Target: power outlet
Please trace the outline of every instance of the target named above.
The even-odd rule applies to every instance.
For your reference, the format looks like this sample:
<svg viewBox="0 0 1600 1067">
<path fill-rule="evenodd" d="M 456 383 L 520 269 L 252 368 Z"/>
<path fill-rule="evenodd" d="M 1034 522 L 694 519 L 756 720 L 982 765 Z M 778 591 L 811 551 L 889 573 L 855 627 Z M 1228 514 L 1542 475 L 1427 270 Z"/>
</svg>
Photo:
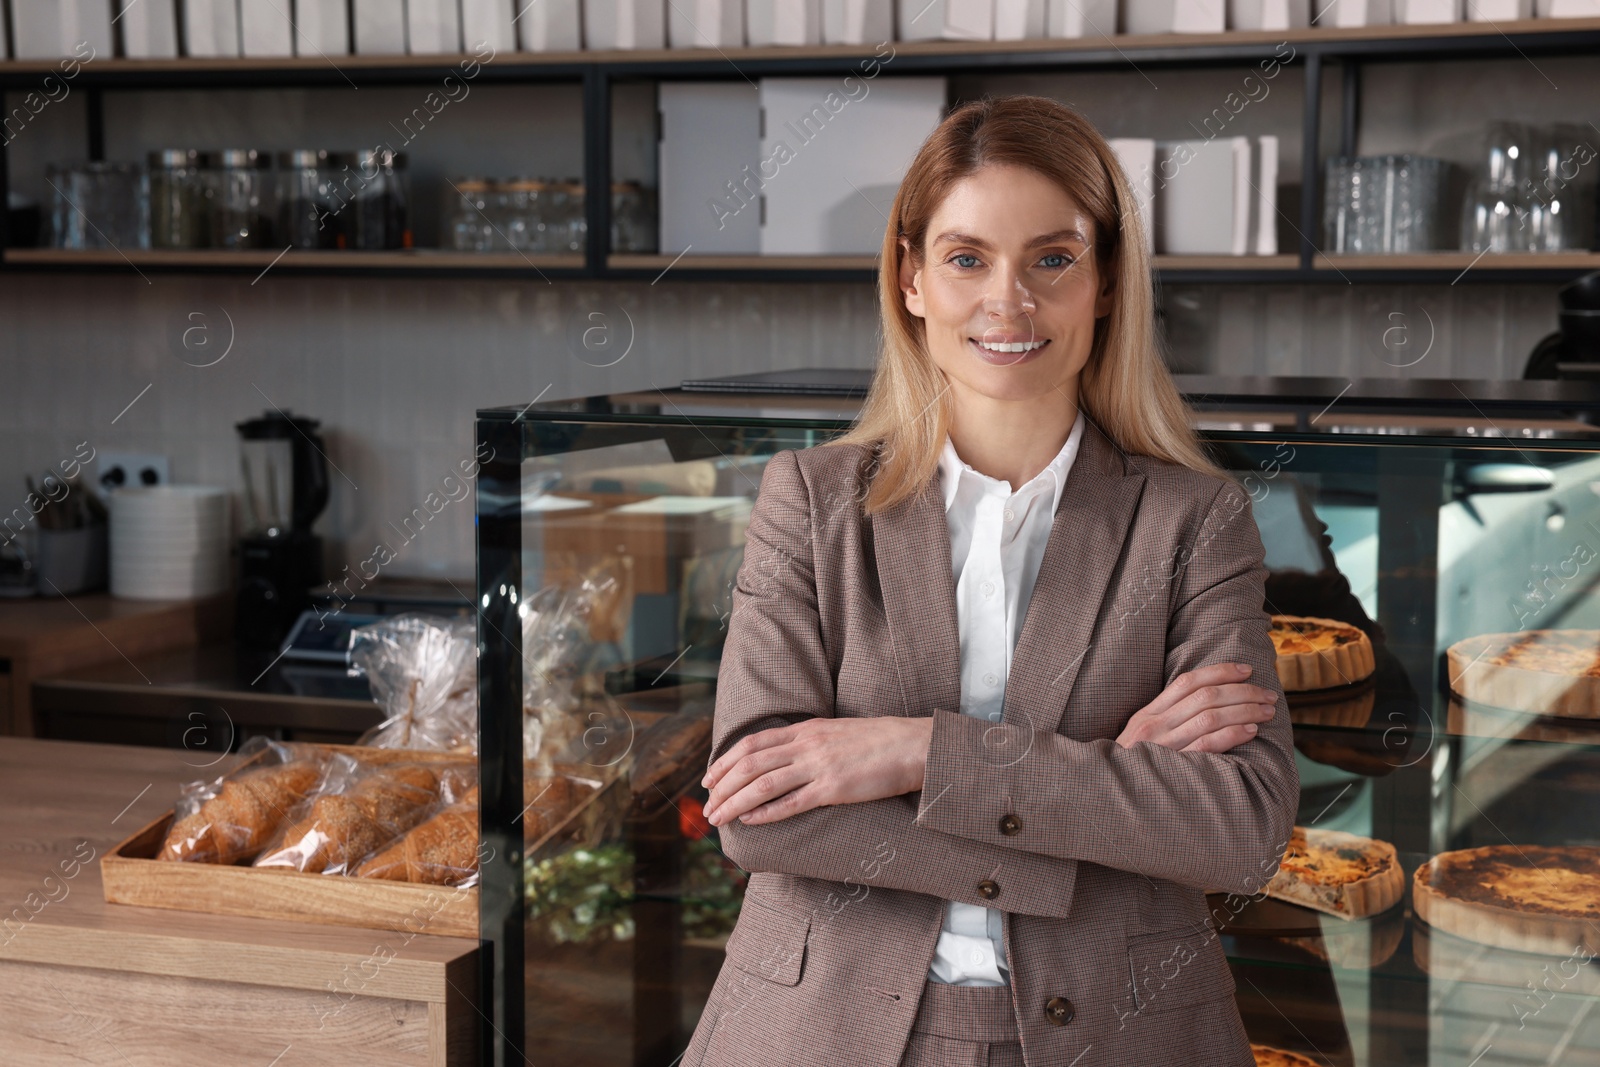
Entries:
<svg viewBox="0 0 1600 1067">
<path fill-rule="evenodd" d="M 103 492 L 122 487 L 135 487 L 170 484 L 169 460 L 165 455 L 136 453 L 119 453 L 107 451 L 98 454 L 95 459 L 96 471 L 95 481 Z"/>
</svg>

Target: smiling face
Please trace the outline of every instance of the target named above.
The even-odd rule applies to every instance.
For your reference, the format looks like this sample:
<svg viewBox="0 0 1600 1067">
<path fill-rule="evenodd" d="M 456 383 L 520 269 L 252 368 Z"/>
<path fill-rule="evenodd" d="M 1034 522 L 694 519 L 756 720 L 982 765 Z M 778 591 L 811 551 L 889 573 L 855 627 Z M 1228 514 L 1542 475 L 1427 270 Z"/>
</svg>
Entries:
<svg viewBox="0 0 1600 1067">
<path fill-rule="evenodd" d="M 986 165 L 955 185 L 929 220 L 923 269 L 914 270 L 907 256 L 901 256 L 900 285 L 908 311 L 924 320 L 928 350 L 950 383 L 956 401 L 979 396 L 996 401 L 1040 400 L 1056 406 L 1063 395 L 1077 404 L 1077 377 L 1090 356 L 1096 319 L 1109 313 L 1112 306 L 1111 282 L 1092 259 L 1093 222 L 1059 186 L 1034 170 L 1007 164 Z"/>
</svg>

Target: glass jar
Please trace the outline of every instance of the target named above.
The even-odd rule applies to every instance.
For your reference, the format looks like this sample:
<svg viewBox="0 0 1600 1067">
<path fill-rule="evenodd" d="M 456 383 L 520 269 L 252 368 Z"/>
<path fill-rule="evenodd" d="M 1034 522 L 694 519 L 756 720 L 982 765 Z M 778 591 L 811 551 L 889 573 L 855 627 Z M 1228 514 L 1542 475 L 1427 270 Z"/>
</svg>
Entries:
<svg viewBox="0 0 1600 1067">
<path fill-rule="evenodd" d="M 556 240 L 549 250 L 553 252 L 583 254 L 586 244 L 587 228 L 585 188 L 582 182 L 575 178 L 568 178 L 561 184 L 565 195 L 565 208 L 559 215 L 563 224 L 556 229 Z"/>
<path fill-rule="evenodd" d="M 502 227 L 507 243 L 511 249 L 523 252 L 540 252 L 544 234 L 539 225 L 547 195 L 545 182 L 530 178 L 514 178 L 504 184 L 506 214 Z"/>
<path fill-rule="evenodd" d="M 51 240 L 55 247 L 75 250 L 148 248 L 150 235 L 148 174 L 140 164 L 98 161 L 76 166 L 48 166 L 46 175 L 53 192 L 51 219 Z"/>
<path fill-rule="evenodd" d="M 252 149 L 229 149 L 202 154 L 201 161 L 207 197 L 210 223 L 210 243 L 212 247 L 234 250 L 268 248 L 274 243 L 273 218 L 275 211 L 275 193 L 272 180 L 270 154 Z"/>
<path fill-rule="evenodd" d="M 207 247 L 210 236 L 206 194 L 201 168 L 201 153 L 192 149 L 167 149 L 149 153 L 150 248 L 189 249 Z"/>
<path fill-rule="evenodd" d="M 409 248 L 413 245 L 409 212 L 410 190 L 406 154 L 384 147 L 365 150 L 358 154 L 357 191 L 347 210 L 354 213 L 349 247 L 362 250 L 381 250 Z"/>
<path fill-rule="evenodd" d="M 338 247 L 340 215 L 333 193 L 333 181 L 337 156 L 325 150 L 295 150 L 277 153 L 278 243 L 304 249 L 334 249 Z"/>
<path fill-rule="evenodd" d="M 492 236 L 486 213 L 492 184 L 488 179 L 476 177 L 461 177 L 447 182 L 444 189 L 441 217 L 447 246 L 458 251 L 484 252 L 490 249 Z"/>
<path fill-rule="evenodd" d="M 657 250 L 659 233 L 656 220 L 654 190 L 644 187 L 636 181 L 621 181 L 612 183 L 611 249 L 617 252 L 652 253 Z"/>
</svg>

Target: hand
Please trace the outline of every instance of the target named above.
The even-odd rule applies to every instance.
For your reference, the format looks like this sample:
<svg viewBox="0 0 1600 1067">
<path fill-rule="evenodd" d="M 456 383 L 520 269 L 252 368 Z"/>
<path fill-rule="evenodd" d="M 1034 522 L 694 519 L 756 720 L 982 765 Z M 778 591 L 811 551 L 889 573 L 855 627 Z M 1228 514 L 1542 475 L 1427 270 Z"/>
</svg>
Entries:
<svg viewBox="0 0 1600 1067">
<path fill-rule="evenodd" d="M 720 826 L 735 818 L 752 825 L 776 821 L 820 806 L 864 802 L 921 790 L 934 720 L 930 717 L 881 716 L 869 718 L 813 718 L 791 725 L 760 730 L 741 739 L 711 765 L 702 783 L 711 791 L 704 811 L 711 824 Z"/>
<path fill-rule="evenodd" d="M 1154 701 L 1134 714 L 1116 739 L 1118 744 L 1128 748 L 1138 741 L 1148 741 L 1180 751 L 1224 752 L 1255 737 L 1259 723 L 1270 721 L 1276 712 L 1278 693 L 1274 690 L 1242 681 L 1252 672 L 1249 665 L 1226 663 L 1197 668 L 1177 677 Z"/>
</svg>

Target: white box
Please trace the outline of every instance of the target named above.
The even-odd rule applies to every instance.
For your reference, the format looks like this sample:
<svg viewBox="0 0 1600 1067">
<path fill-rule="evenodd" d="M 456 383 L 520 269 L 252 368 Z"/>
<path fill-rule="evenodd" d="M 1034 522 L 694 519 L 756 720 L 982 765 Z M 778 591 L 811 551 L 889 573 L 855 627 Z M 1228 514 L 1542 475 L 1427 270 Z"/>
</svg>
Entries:
<svg viewBox="0 0 1600 1067">
<path fill-rule="evenodd" d="M 197 57 L 236 57 L 240 55 L 239 0 L 181 0 L 183 23 L 183 42 L 186 55 Z"/>
<path fill-rule="evenodd" d="M 353 49 L 356 54 L 402 54 L 407 51 L 406 30 L 406 13 L 404 0 L 351 0 L 354 32 Z"/>
<path fill-rule="evenodd" d="M 1537 0 L 1536 7 L 1537 17 L 1546 18 L 1589 18 L 1600 17 L 1600 0 Z"/>
<path fill-rule="evenodd" d="M 293 56 L 293 25 L 290 13 L 291 0 L 239 0 L 239 30 L 241 53 L 245 56 Z"/>
<path fill-rule="evenodd" d="M 407 40 L 408 51 L 414 54 L 452 54 L 462 52 L 462 38 L 459 0 L 406 0 Z"/>
<path fill-rule="evenodd" d="M 1225 0 L 1126 0 L 1126 32 L 1130 34 L 1202 33 L 1220 33 L 1225 31 Z"/>
<path fill-rule="evenodd" d="M 668 12 L 668 30 L 669 46 L 673 48 L 717 48 L 742 47 L 745 43 L 745 0 L 671 0 Z"/>
<path fill-rule="evenodd" d="M 329 56 L 350 54 L 350 45 L 348 0 L 295 0 L 295 55 L 314 55 Z"/>
<path fill-rule="evenodd" d="M 1155 251 L 1159 254 L 1190 255 L 1243 255 L 1248 251 L 1250 207 L 1250 142 L 1244 137 L 1157 143 L 1154 216 L 1156 223 Z"/>
<path fill-rule="evenodd" d="M 463 51 L 475 54 L 485 45 L 496 54 L 516 50 L 516 30 L 513 20 L 515 8 L 512 0 L 461 0 L 461 32 Z M 522 0 L 529 4 L 533 0 Z"/>
<path fill-rule="evenodd" d="M 665 47 L 665 0 L 583 0 L 584 48 L 592 50 L 627 49 L 661 49 Z"/>
<path fill-rule="evenodd" d="M 994 31 L 994 0 L 898 0 L 898 38 L 905 41 L 939 39 L 990 40 Z"/>
<path fill-rule="evenodd" d="M 17 59 L 45 59 L 74 56 L 80 59 L 113 59 L 112 13 L 108 0 L 12 0 L 12 27 L 15 35 L 14 54 Z M 77 49 L 85 44 L 93 51 L 85 56 Z"/>
<path fill-rule="evenodd" d="M 894 40 L 894 17 L 893 0 L 823 0 L 822 13 L 822 30 L 824 44 L 874 44 Z"/>
<path fill-rule="evenodd" d="M 1118 18 L 1117 0 L 1049 0 L 1046 23 L 1046 36 L 1064 38 L 1109 37 L 1117 34 Z"/>
<path fill-rule="evenodd" d="M 821 19 L 821 0 L 746 0 L 746 34 L 748 44 L 753 47 L 768 46 L 806 46 L 820 44 L 822 40 Z"/>
<path fill-rule="evenodd" d="M 1154 192 L 1156 157 L 1156 141 L 1146 138 L 1113 138 L 1108 140 L 1109 145 L 1118 158 L 1135 199 L 1135 210 L 1143 229 L 1147 254 L 1154 252 Z"/>
<path fill-rule="evenodd" d="M 1308 27 L 1310 15 L 1310 0 L 1227 0 L 1228 28 L 1234 30 L 1283 30 Z"/>
<path fill-rule="evenodd" d="M 1450 23 L 1462 21 L 1463 0 L 1394 0 L 1394 16 L 1396 24 L 1431 24 Z"/>
<path fill-rule="evenodd" d="M 1249 246 L 1252 253 L 1258 255 L 1276 255 L 1278 250 L 1277 233 L 1277 186 L 1279 167 L 1279 138 L 1275 135 L 1261 135 L 1258 139 L 1257 150 L 1255 154 L 1250 225 L 1251 231 Z"/>
<path fill-rule="evenodd" d="M 857 82 L 862 91 L 853 98 L 845 96 L 840 78 L 765 78 L 760 81 L 763 133 L 761 148 L 764 211 L 761 232 L 761 254 L 873 255 L 881 250 L 886 218 L 905 171 L 925 140 L 945 115 L 947 80 L 940 76 L 910 76 Z"/>
<path fill-rule="evenodd" d="M 1497 22 L 1534 18 L 1534 7 L 1533 0 L 1471 0 L 1466 7 L 1467 21 L 1488 21 Z"/>
<path fill-rule="evenodd" d="M 517 0 L 518 10 L 514 18 L 520 50 L 534 52 L 561 51 L 577 51 L 583 47 L 580 16 L 581 0 Z"/>
<path fill-rule="evenodd" d="M 992 36 L 996 40 L 1015 40 L 1041 38 L 1045 36 L 1047 0 L 994 0 L 994 27 Z"/>
<path fill-rule="evenodd" d="M 760 213 L 761 163 L 760 96 L 758 88 L 742 81 L 701 82 L 661 82 L 658 97 L 662 138 L 658 148 L 660 250 L 665 254 L 758 254 L 761 249 Z"/>
<path fill-rule="evenodd" d="M 1393 0 L 1327 0 L 1326 4 L 1312 20 L 1315 25 L 1324 27 L 1347 28 L 1371 25 L 1387 25 L 1393 22 Z"/>
<path fill-rule="evenodd" d="M 176 0 L 120 0 L 120 11 L 114 21 L 122 40 L 122 54 L 129 58 L 175 58 L 179 55 L 177 25 Z"/>
</svg>

